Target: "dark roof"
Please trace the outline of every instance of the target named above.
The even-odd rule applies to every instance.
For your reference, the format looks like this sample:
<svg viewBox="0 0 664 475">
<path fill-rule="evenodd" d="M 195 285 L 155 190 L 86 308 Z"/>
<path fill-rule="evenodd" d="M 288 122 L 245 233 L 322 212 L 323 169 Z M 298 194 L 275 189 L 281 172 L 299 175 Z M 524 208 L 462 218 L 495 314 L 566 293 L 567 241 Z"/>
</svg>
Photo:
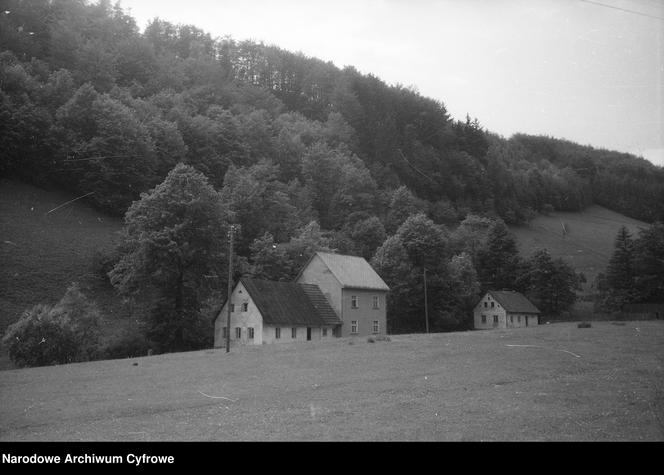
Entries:
<svg viewBox="0 0 664 475">
<path fill-rule="evenodd" d="M 362 257 L 322 252 L 316 252 L 312 259 L 316 256 L 320 258 L 343 287 L 362 289 L 390 291 L 387 285 L 368 262 Z M 301 274 L 308 265 L 308 262 L 300 273 Z"/>
<path fill-rule="evenodd" d="M 312 284 L 300 284 L 289 282 L 281 282 L 243 278 L 241 281 L 262 315 L 264 323 L 271 324 L 293 325 L 298 324 L 310 326 L 335 325 L 342 323 L 318 287 Z"/>
<path fill-rule="evenodd" d="M 521 293 L 514 291 L 490 291 L 488 292 L 507 312 L 514 313 L 534 313 L 538 314 L 541 313 L 537 307 L 533 304 Z"/>
</svg>

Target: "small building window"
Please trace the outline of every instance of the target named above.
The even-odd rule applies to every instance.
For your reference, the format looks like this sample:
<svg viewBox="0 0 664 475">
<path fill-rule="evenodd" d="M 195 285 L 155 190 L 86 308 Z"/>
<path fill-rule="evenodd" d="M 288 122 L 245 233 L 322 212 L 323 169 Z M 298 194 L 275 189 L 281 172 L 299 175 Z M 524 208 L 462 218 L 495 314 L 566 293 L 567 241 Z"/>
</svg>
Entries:
<svg viewBox="0 0 664 475">
<path fill-rule="evenodd" d="M 484 303 L 484 307 L 487 308 L 488 308 L 488 302 L 485 301 Z"/>
<path fill-rule="evenodd" d="M 498 315 L 494 315 L 493 317 L 493 321 L 494 323 L 498 323 L 499 319 L 499 316 Z"/>
<path fill-rule="evenodd" d="M 255 328 L 251 327 L 249 328 L 248 329 L 248 338 L 250 339 L 254 339 L 254 329 Z"/>
<path fill-rule="evenodd" d="M 514 323 L 514 316 L 512 315 L 510 315 L 510 323 Z"/>
<path fill-rule="evenodd" d="M 379 296 L 373 296 L 373 309 L 379 309 Z"/>
<path fill-rule="evenodd" d="M 354 309 L 358 309 L 359 307 L 359 300 L 358 296 L 353 295 L 352 297 L 351 295 L 351 308 Z"/>
<path fill-rule="evenodd" d="M 379 333 L 379 322 L 378 320 L 374 320 L 373 323 L 373 332 L 374 334 Z"/>
<path fill-rule="evenodd" d="M 323 328 L 322 331 L 322 336 L 325 337 L 327 336 L 327 328 Z"/>
<path fill-rule="evenodd" d="M 248 302 L 244 302 L 243 304 L 242 302 L 242 312 L 247 312 L 248 310 Z"/>
<path fill-rule="evenodd" d="M 495 304 L 492 300 L 491 304 L 491 308 L 494 308 Z"/>
<path fill-rule="evenodd" d="M 235 312 L 235 305 L 231 303 L 230 306 L 230 310 L 231 312 Z"/>
<path fill-rule="evenodd" d="M 241 339 L 241 335 L 242 331 L 241 327 L 236 327 L 235 331 L 236 335 L 236 339 Z"/>
<path fill-rule="evenodd" d="M 351 333 L 353 334 L 357 334 L 358 332 L 358 322 L 357 320 L 353 320 L 352 322 L 351 320 Z"/>
<path fill-rule="evenodd" d="M 292 339 L 296 339 L 297 337 L 297 329 L 298 328 L 294 327 L 292 329 Z"/>
<path fill-rule="evenodd" d="M 280 327 L 276 327 L 275 330 L 275 337 L 276 339 L 280 339 L 281 334 Z"/>
<path fill-rule="evenodd" d="M 486 315 L 481 315 L 481 322 L 482 324 L 486 324 Z"/>
</svg>

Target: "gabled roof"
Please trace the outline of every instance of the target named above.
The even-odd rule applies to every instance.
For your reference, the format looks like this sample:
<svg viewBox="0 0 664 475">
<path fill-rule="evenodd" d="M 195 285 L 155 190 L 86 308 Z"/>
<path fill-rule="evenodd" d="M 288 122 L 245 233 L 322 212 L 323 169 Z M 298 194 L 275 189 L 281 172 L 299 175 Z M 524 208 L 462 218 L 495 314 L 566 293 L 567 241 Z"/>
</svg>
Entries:
<svg viewBox="0 0 664 475">
<path fill-rule="evenodd" d="M 507 312 L 514 313 L 533 313 L 537 314 L 541 313 L 537 307 L 526 297 L 521 293 L 514 291 L 487 291 Z"/>
<path fill-rule="evenodd" d="M 324 263 L 343 287 L 362 289 L 390 291 L 387 285 L 366 260 L 362 257 L 321 252 L 317 252 L 314 256 L 318 256 Z"/>
<path fill-rule="evenodd" d="M 335 325 L 342 323 L 318 287 L 312 284 L 300 284 L 289 282 L 281 282 L 242 278 L 242 283 L 256 305 L 262 316 L 264 323 L 269 324 L 294 325 L 298 324 L 310 326 Z"/>
</svg>

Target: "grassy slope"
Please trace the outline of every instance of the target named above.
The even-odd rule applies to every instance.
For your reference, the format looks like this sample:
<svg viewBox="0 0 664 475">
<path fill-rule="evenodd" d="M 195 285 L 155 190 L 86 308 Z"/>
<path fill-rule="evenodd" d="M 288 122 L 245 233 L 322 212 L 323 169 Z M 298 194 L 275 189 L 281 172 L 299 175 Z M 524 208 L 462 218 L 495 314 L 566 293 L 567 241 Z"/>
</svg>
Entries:
<svg viewBox="0 0 664 475">
<path fill-rule="evenodd" d="M 529 256 L 538 248 L 548 248 L 553 257 L 561 257 L 579 272 L 584 272 L 587 282 L 584 286 L 584 293 L 593 292 L 592 285 L 598 273 L 605 271 L 613 251 L 614 240 L 620 226 L 625 225 L 636 237 L 639 227 L 647 227 L 646 223 L 633 219 L 599 206 L 592 206 L 580 213 L 566 212 L 556 212 L 548 216 L 538 216 L 526 226 L 514 226 L 510 228 L 517 238 L 522 255 Z M 563 223 L 567 232 L 563 234 Z"/>
<path fill-rule="evenodd" d="M 121 221 L 105 216 L 79 201 L 48 214 L 50 210 L 76 197 L 63 193 L 44 190 L 2 179 L 0 183 L 0 260 L 2 267 L 0 274 L 0 333 L 4 333 L 7 326 L 15 321 L 26 308 L 38 303 L 56 303 L 63 295 L 68 285 L 74 281 L 79 282 L 85 294 L 97 302 L 104 315 L 109 326 L 115 327 L 119 317 L 126 316 L 121 304 L 111 288 L 92 273 L 92 256 L 96 250 L 109 249 L 119 237 L 117 233 L 121 227 Z M 7 366 L 7 360 L 3 356 L 0 360 L 0 368 Z"/>
<path fill-rule="evenodd" d="M 664 440 L 664 322 L 629 322 L 621 326 L 607 322 L 594 322 L 591 329 L 579 329 L 572 322 L 517 329 L 422 335 L 395 335 L 390 342 L 369 343 L 359 339 L 351 346 L 348 339 L 234 349 L 230 354 L 214 350 L 0 372 L 0 440 L 460 440 Z"/>
</svg>

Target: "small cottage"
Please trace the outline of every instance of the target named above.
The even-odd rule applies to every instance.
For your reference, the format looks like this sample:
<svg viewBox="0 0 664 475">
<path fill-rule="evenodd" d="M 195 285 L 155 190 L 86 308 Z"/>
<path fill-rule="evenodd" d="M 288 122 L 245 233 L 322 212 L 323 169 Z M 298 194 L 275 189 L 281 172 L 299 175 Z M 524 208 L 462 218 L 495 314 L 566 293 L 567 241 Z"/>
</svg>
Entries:
<svg viewBox="0 0 664 475">
<path fill-rule="evenodd" d="M 540 313 L 539 309 L 522 294 L 515 291 L 488 291 L 480 300 L 474 308 L 474 329 L 480 329 L 526 327 L 539 324 L 539 317 Z"/>
<path fill-rule="evenodd" d="M 335 337 L 382 335 L 386 335 L 386 317 L 387 295 L 389 288 L 367 261 L 362 257 L 320 252 L 316 252 L 300 272 L 296 279 L 297 284 L 314 284 L 319 288 L 342 323 L 335 329 Z"/>
<path fill-rule="evenodd" d="M 225 303 L 215 321 L 214 347 L 226 347 L 228 308 L 230 304 L 231 317 L 230 334 L 231 345 L 258 345 L 271 343 L 319 340 L 331 338 L 336 328 L 341 325 L 341 321 L 316 285 L 281 282 L 243 278 L 236 285 L 231 294 L 230 302 Z"/>
</svg>

